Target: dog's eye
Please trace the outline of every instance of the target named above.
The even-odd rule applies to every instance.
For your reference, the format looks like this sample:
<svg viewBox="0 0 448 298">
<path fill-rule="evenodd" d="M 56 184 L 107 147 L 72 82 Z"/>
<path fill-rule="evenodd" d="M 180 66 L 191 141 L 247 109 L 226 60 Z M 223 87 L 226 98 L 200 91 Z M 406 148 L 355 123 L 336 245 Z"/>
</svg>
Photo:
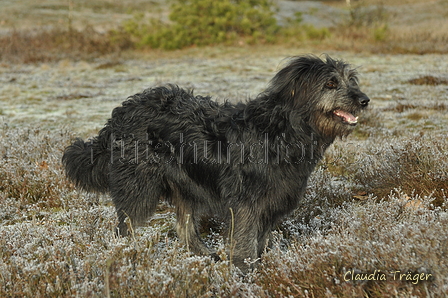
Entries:
<svg viewBox="0 0 448 298">
<path fill-rule="evenodd" d="M 334 89 L 337 88 L 337 83 L 333 81 L 329 81 L 326 83 L 326 87 L 330 89 Z"/>
</svg>

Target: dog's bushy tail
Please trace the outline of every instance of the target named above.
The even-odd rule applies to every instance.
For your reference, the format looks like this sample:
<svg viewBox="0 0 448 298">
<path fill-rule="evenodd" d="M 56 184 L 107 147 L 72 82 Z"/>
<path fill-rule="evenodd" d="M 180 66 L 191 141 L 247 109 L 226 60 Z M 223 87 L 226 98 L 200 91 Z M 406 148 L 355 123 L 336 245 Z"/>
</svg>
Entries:
<svg viewBox="0 0 448 298">
<path fill-rule="evenodd" d="M 81 139 L 76 139 L 76 141 L 65 149 L 62 159 L 65 169 L 67 177 L 79 187 L 87 191 L 103 193 L 109 191 L 109 183 L 110 151 L 107 147 L 107 140 L 102 140 L 101 135 L 86 142 Z"/>
</svg>

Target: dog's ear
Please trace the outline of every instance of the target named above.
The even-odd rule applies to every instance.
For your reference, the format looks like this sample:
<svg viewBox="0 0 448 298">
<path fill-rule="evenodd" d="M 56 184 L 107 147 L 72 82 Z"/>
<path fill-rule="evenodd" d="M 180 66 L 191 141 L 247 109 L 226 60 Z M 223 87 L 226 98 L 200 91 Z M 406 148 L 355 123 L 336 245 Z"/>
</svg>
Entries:
<svg viewBox="0 0 448 298">
<path fill-rule="evenodd" d="M 289 61 L 287 65 L 277 73 L 275 77 L 271 81 L 270 88 L 271 94 L 278 94 L 283 100 L 285 104 L 290 106 L 293 109 L 300 109 L 307 104 L 308 100 L 310 100 L 309 95 L 316 93 L 314 89 L 318 85 L 316 81 L 320 81 L 323 79 L 315 74 L 325 73 L 322 69 L 326 67 L 326 63 L 316 56 L 309 55 L 305 56 L 295 57 Z"/>
<path fill-rule="evenodd" d="M 296 79 L 290 86 L 291 91 L 290 89 L 289 95 L 290 97 L 287 101 L 291 108 L 291 109 L 296 110 L 300 110 L 304 109 L 307 104 L 307 102 L 309 99 L 306 95 L 307 91 L 308 92 L 307 88 L 308 87 L 303 84 L 303 82 L 298 79 Z"/>
</svg>

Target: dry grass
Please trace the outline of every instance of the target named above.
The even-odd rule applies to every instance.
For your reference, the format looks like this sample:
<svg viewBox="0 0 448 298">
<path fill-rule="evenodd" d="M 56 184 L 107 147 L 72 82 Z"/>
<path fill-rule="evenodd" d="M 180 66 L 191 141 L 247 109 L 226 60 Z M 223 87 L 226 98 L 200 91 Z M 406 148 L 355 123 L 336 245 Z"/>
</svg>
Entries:
<svg viewBox="0 0 448 298">
<path fill-rule="evenodd" d="M 448 6 L 447 1 L 437 1 L 429 3 L 421 1 L 406 1 L 402 0 L 392 1 L 362 0 L 364 1 L 353 1 L 348 17 L 339 22 L 332 30 L 333 35 L 326 46 L 347 51 L 378 53 L 411 54 L 448 53 L 448 25 L 446 21 L 446 10 Z"/>
</svg>

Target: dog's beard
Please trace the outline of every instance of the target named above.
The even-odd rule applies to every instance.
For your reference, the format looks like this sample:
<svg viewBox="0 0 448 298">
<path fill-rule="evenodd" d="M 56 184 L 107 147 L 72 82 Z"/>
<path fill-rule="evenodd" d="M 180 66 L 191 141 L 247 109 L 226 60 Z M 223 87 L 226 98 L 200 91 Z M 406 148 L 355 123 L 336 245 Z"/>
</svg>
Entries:
<svg viewBox="0 0 448 298">
<path fill-rule="evenodd" d="M 314 110 L 311 114 L 310 123 L 322 137 L 333 139 L 337 137 L 344 137 L 351 133 L 358 123 L 358 117 L 364 107 L 358 104 L 358 99 L 332 92 L 324 92 L 316 103 Z"/>
</svg>

